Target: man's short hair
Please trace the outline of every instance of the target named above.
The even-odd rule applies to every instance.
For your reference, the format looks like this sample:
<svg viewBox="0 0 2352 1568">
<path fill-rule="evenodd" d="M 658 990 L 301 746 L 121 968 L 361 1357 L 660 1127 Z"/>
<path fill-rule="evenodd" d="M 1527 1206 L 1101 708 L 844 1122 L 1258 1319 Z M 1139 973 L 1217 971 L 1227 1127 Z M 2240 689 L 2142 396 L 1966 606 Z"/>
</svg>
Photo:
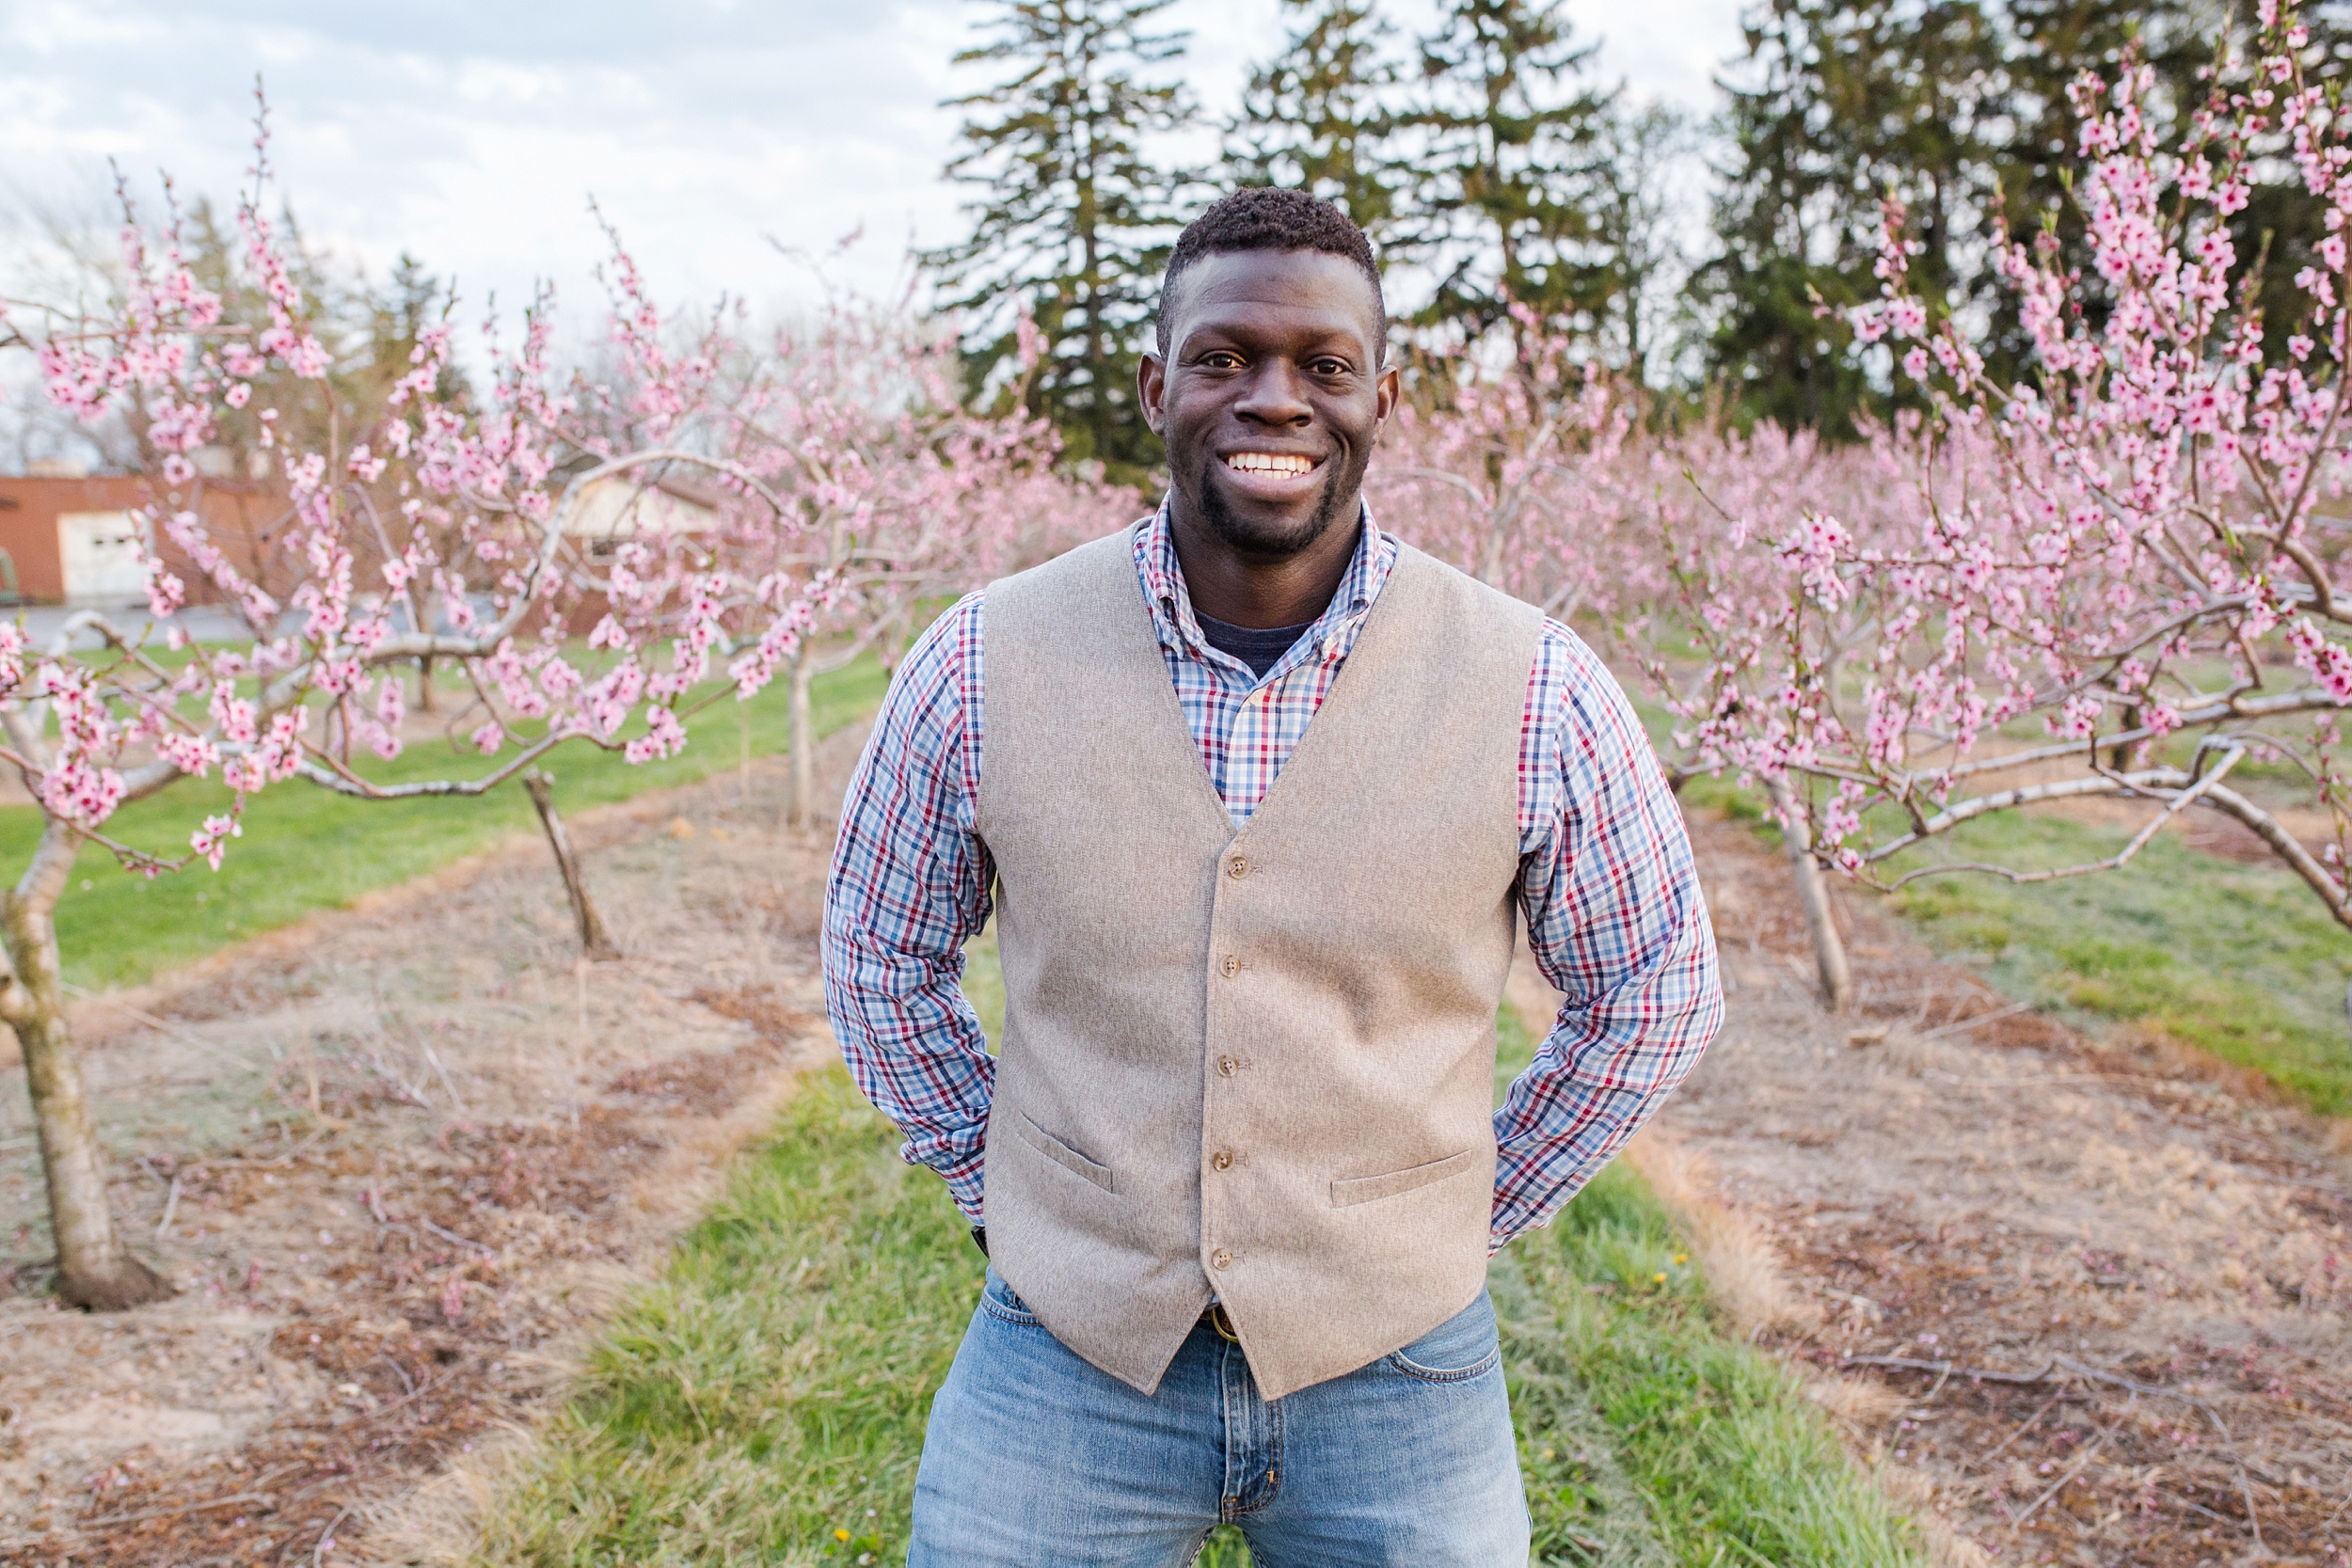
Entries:
<svg viewBox="0 0 2352 1568">
<path fill-rule="evenodd" d="M 1154 326 L 1156 346 L 1163 355 L 1168 350 L 1168 328 L 1180 277 L 1195 263 L 1212 255 L 1261 250 L 1314 251 L 1339 256 L 1352 261 L 1370 283 L 1375 305 L 1375 362 L 1384 361 L 1387 320 L 1379 273 L 1370 243 L 1359 226 L 1337 206 L 1300 190 L 1277 187 L 1246 187 L 1218 199 L 1183 230 L 1164 272 Z"/>
</svg>

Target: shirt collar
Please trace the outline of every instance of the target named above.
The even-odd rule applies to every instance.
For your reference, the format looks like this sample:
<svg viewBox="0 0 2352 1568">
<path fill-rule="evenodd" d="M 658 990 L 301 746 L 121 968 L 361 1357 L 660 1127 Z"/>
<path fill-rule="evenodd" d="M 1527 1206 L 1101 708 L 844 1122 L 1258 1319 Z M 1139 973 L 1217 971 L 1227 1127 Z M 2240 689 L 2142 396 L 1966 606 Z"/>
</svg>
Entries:
<svg viewBox="0 0 2352 1568">
<path fill-rule="evenodd" d="M 1211 647 L 1200 626 L 1174 547 L 1168 502 L 1165 498 L 1156 512 L 1136 532 L 1134 550 L 1140 579 L 1160 642 L 1199 657 L 1227 658 Z M 1303 649 L 1317 643 L 1330 644 L 1349 621 L 1365 615 L 1386 583 L 1395 560 L 1395 544 L 1379 531 L 1367 504 L 1359 503 L 1360 528 L 1357 546 L 1328 606 L 1286 658 L 1267 674 L 1270 679 L 1295 662 Z"/>
</svg>

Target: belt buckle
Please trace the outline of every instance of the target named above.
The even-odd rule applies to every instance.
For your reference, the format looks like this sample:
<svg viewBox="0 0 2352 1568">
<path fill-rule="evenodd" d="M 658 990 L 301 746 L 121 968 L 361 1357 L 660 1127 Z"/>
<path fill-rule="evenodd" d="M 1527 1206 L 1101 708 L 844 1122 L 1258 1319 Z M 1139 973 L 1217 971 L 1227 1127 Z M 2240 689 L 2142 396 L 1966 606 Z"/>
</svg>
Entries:
<svg viewBox="0 0 2352 1568">
<path fill-rule="evenodd" d="M 1211 1304 L 1204 1315 L 1215 1332 L 1227 1342 L 1239 1343 L 1238 1337 L 1222 1302 L 1218 1301 Z"/>
</svg>

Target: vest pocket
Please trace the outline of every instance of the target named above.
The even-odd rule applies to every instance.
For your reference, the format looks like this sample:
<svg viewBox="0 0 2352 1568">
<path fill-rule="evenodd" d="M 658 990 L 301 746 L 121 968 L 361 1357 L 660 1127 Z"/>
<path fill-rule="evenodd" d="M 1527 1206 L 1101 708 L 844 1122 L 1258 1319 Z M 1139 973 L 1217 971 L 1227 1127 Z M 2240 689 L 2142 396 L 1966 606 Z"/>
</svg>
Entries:
<svg viewBox="0 0 2352 1568">
<path fill-rule="evenodd" d="M 1041 1155 L 1096 1185 L 1105 1192 L 1116 1194 L 1112 1170 L 1089 1159 L 1040 1128 L 1025 1115 L 1017 1115 L 1013 1126 L 1014 1135 Z"/>
<path fill-rule="evenodd" d="M 1470 1149 L 1440 1160 L 1385 1174 L 1333 1181 L 1329 1190 L 1333 1207 L 1346 1207 L 1395 1196 L 1473 1168 L 1479 1161 L 1481 1150 Z"/>
</svg>

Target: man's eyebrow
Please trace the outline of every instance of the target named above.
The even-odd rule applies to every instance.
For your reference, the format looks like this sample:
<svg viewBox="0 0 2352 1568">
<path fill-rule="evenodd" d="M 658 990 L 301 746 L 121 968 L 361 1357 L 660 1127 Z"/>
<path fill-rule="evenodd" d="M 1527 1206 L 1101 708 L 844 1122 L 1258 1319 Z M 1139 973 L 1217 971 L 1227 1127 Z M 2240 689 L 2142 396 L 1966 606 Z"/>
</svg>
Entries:
<svg viewBox="0 0 2352 1568">
<path fill-rule="evenodd" d="M 1177 353 L 1191 351 L 1197 338 L 1204 336 L 1225 340 L 1291 336 L 1279 331 L 1255 332 L 1244 322 L 1212 320 L 1196 323 L 1187 322 L 1176 342 Z M 1359 326 L 1336 324 L 1312 333 L 1309 340 L 1314 352 L 1327 353 L 1343 348 L 1359 357 L 1370 357 L 1372 352 Z"/>
</svg>

